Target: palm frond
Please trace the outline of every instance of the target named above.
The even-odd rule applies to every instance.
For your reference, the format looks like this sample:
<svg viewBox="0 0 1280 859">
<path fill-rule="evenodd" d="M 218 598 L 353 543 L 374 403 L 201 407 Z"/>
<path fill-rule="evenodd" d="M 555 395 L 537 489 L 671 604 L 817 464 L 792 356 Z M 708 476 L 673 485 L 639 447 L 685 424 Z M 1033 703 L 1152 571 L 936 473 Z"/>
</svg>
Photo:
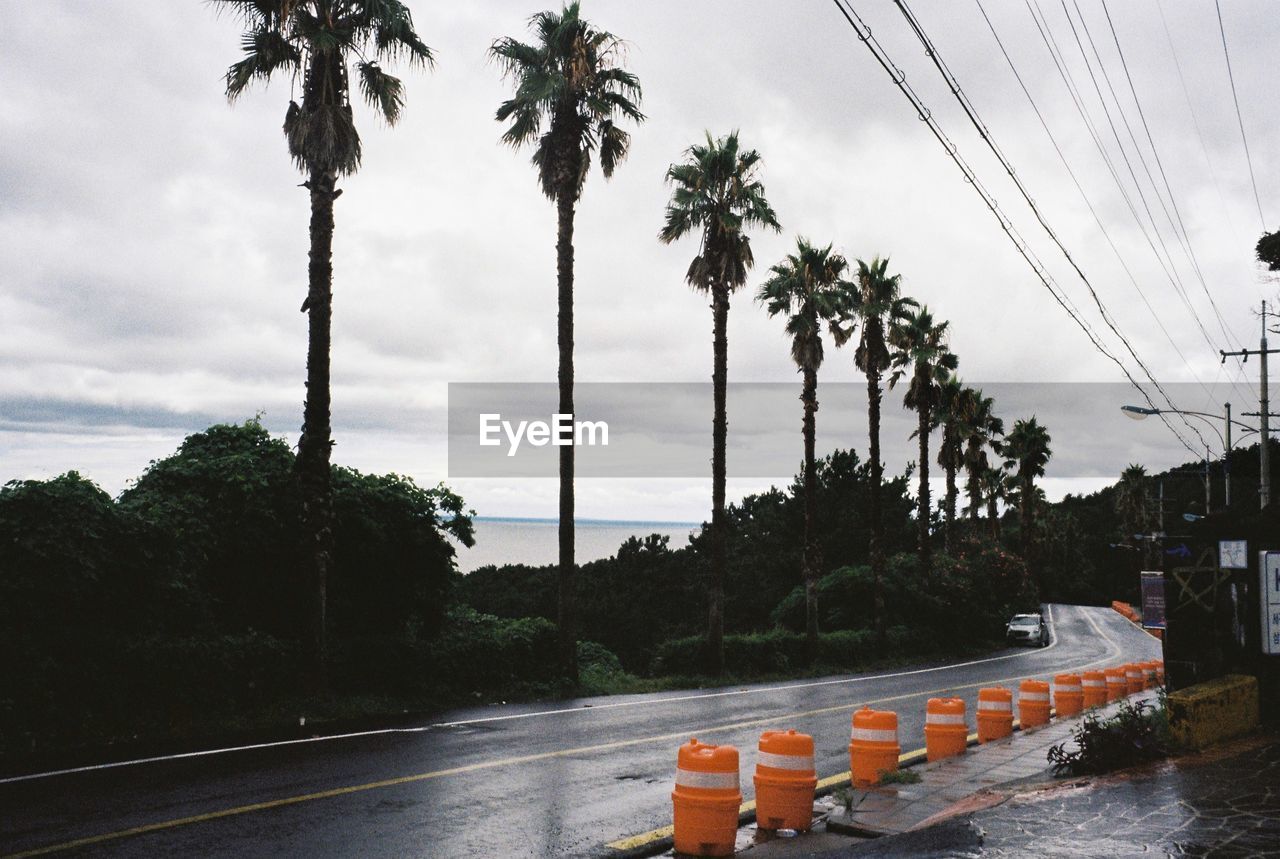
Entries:
<svg viewBox="0 0 1280 859">
<path fill-rule="evenodd" d="M 388 125 L 395 125 L 400 117 L 404 102 L 403 83 L 399 78 L 386 73 L 375 62 L 362 62 L 357 64 L 360 89 L 368 104 L 378 110 Z"/>
</svg>

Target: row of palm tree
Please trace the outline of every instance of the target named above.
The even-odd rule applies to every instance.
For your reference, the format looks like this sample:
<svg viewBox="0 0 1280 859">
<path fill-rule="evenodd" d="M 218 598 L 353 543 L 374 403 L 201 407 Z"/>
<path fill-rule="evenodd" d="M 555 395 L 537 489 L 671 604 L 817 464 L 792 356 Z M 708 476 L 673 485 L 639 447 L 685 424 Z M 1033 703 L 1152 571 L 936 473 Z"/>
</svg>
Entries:
<svg viewBox="0 0 1280 859">
<path fill-rule="evenodd" d="M 308 292 L 301 310 L 308 314 L 307 380 L 297 473 L 303 508 L 304 557 L 310 573 L 314 675 L 323 683 L 327 578 L 333 555 L 329 354 L 332 308 L 332 244 L 337 181 L 360 167 L 361 147 L 351 105 L 351 75 L 355 74 L 361 96 L 389 126 L 398 122 L 405 102 L 404 84 L 380 65 L 397 59 L 429 68 L 435 57 L 417 34 L 407 7 L 399 0 L 211 0 L 243 17 L 242 58 L 225 73 L 225 92 L 232 102 L 252 84 L 284 72 L 297 83 L 302 103 L 290 101 L 283 125 L 289 152 L 305 179 L 311 205 Z M 906 405 L 918 411 L 920 558 L 926 570 L 930 562 L 929 437 L 936 425 L 944 427 L 940 463 L 948 475 L 943 542 L 950 548 L 956 501 L 955 474 L 962 464 L 969 472 L 970 516 L 977 520 L 979 499 L 986 498 L 992 523 L 1006 481 L 992 479 L 986 451 L 1002 432 L 989 400 L 955 380 L 956 359 L 947 346 L 947 322 L 936 322 L 928 309 L 900 295 L 900 277 L 888 274 L 888 260 L 857 261 L 856 274 L 842 255 L 800 240 L 795 253 L 772 268 L 760 294 L 772 315 L 787 315 L 793 357 L 804 375 L 805 509 L 803 566 L 809 637 L 817 643 L 817 581 L 821 568 L 813 526 L 817 370 L 823 361 L 821 327 L 842 347 L 859 330 L 853 362 L 867 377 L 872 479 L 871 548 L 877 633 L 883 643 L 884 534 L 881 508 L 880 409 L 884 374 L 891 388 L 907 380 Z M 556 11 L 539 12 L 529 20 L 532 42 L 501 37 L 489 51 L 515 90 L 494 115 L 506 127 L 500 140 L 513 148 L 530 147 L 540 189 L 557 207 L 557 305 L 559 412 L 573 414 L 574 214 L 594 157 L 607 179 L 627 156 L 631 138 L 622 123 L 642 124 L 640 81 L 622 66 L 622 40 L 584 20 L 577 0 Z M 781 229 L 759 177 L 760 154 L 742 147 L 736 132 L 692 145 L 665 175 L 673 191 L 658 238 L 666 244 L 697 234 L 700 245 L 686 273 L 687 284 L 710 297 L 713 322 L 712 569 L 708 585 L 710 669 L 723 671 L 723 600 L 726 562 L 727 323 L 731 294 L 745 286 L 754 263 L 748 231 Z M 577 683 L 575 645 L 574 446 L 560 446 L 558 613 L 562 669 L 568 681 Z M 1036 452 L 1015 453 L 1024 498 L 1048 456 L 1047 434 Z M 1009 452 L 1021 432 L 1030 445 L 1031 433 L 1019 421 L 1005 448 Z"/>
<path fill-rule="evenodd" d="M 803 376 L 802 392 L 804 449 L 802 574 L 806 599 L 806 630 L 811 646 L 817 647 L 817 582 L 822 570 L 813 532 L 815 488 L 815 415 L 818 408 L 817 373 L 823 361 L 822 328 L 827 327 L 837 348 L 851 341 L 856 328 L 862 327 L 854 362 L 868 378 L 869 456 L 872 469 L 872 532 L 870 549 L 877 637 L 884 644 L 882 516 L 879 494 L 883 466 L 879 455 L 881 376 L 888 370 L 890 389 L 906 379 L 904 406 L 917 412 L 915 436 L 919 444 L 918 539 L 919 562 L 927 578 L 931 570 L 929 446 L 932 431 L 942 430 L 937 462 L 946 474 L 946 495 L 942 506 L 944 550 L 952 551 L 958 496 L 957 474 L 967 469 L 971 520 L 977 522 L 985 483 L 988 493 L 988 513 L 994 528 L 998 522 L 997 505 L 1011 493 L 1004 469 L 991 467 L 987 449 L 1006 456 L 1004 467 L 1016 467 L 1019 499 L 1034 498 L 1034 478 L 1042 475 L 1049 456 L 1048 436 L 1034 418 L 1019 422 L 1002 445 L 1003 421 L 994 414 L 994 400 L 978 389 L 964 385 L 956 374 L 958 359 L 948 346 L 948 322 L 936 320 L 930 310 L 900 293 L 901 276 L 888 274 L 888 259 L 857 260 L 857 281 L 846 278 L 851 266 L 842 255 L 798 237 L 795 251 L 771 269 L 757 296 L 771 316 L 785 316 L 793 361 Z M 1024 502 L 1020 508 L 1025 551 L 1028 555 L 1033 505 Z"/>
</svg>

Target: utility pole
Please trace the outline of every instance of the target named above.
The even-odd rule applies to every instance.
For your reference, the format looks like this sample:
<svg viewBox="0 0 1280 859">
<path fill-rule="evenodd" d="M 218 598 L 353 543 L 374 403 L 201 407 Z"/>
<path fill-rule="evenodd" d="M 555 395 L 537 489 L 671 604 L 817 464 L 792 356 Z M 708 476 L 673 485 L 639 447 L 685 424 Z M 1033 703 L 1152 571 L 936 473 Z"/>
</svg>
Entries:
<svg viewBox="0 0 1280 859">
<path fill-rule="evenodd" d="M 1210 473 L 1211 451 L 1207 442 L 1205 446 L 1206 451 L 1204 473 L 1205 505 L 1205 515 L 1208 516 L 1211 512 L 1211 478 Z"/>
<path fill-rule="evenodd" d="M 1225 445 L 1226 449 L 1224 455 L 1224 508 L 1229 510 L 1231 503 L 1231 492 L 1230 459 L 1232 448 L 1231 425 L 1231 404 L 1226 402 L 1225 407 L 1226 422 L 1225 427 Z"/>
<path fill-rule="evenodd" d="M 1280 353 L 1280 349 L 1269 349 L 1267 338 L 1267 307 L 1265 299 L 1262 303 L 1262 318 L 1260 348 L 1256 350 L 1245 349 L 1238 351 L 1228 352 L 1220 350 L 1223 364 L 1227 357 L 1242 356 L 1246 362 L 1250 355 L 1259 355 L 1261 364 L 1260 379 L 1260 472 L 1259 494 L 1261 507 L 1266 508 L 1270 503 L 1269 399 L 1268 394 L 1268 354 Z"/>
</svg>

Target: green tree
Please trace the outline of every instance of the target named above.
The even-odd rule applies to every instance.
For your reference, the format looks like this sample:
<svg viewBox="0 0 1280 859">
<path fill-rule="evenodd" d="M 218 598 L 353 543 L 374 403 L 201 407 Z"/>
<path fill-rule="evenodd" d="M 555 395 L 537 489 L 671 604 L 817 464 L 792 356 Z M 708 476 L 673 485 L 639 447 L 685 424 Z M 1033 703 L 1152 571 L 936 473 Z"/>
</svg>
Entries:
<svg viewBox="0 0 1280 859">
<path fill-rule="evenodd" d="M 796 251 L 770 269 L 772 276 L 763 283 L 757 296 L 771 316 L 786 316 L 786 332 L 791 338 L 791 356 L 803 378 L 801 401 L 803 405 L 802 429 L 804 446 L 802 579 L 806 596 L 806 630 L 811 659 L 817 655 L 819 628 L 818 624 L 817 587 L 821 564 L 814 527 L 816 496 L 815 420 L 818 408 L 817 373 L 823 361 L 822 329 L 825 322 L 838 345 L 850 336 L 840 323 L 847 315 L 846 302 L 853 285 L 844 278 L 849 265 L 842 255 L 832 252 L 831 244 L 821 249 L 798 237 Z"/>
<path fill-rule="evenodd" d="M 725 505 L 727 414 L 727 322 L 731 293 L 744 285 L 754 260 L 746 227 L 765 227 L 780 231 L 777 218 L 765 195 L 765 190 L 757 175 L 761 156 L 754 150 L 741 150 L 736 130 L 716 140 L 708 132 L 705 145 L 696 144 L 686 150 L 684 162 L 670 165 L 665 178 L 674 186 L 659 239 L 667 245 L 696 230 L 701 230 L 701 245 L 685 276 L 691 288 L 711 294 L 713 318 L 713 420 L 711 568 L 708 585 L 709 609 L 708 635 L 709 669 L 716 674 L 723 673 L 724 587 L 726 564 L 726 540 Z"/>
<path fill-rule="evenodd" d="M 301 104 L 291 100 L 283 124 L 290 155 L 307 180 L 301 184 L 310 194 L 310 241 L 307 296 L 300 309 L 308 314 L 307 380 L 303 422 L 295 466 L 302 499 L 303 551 L 309 567 L 311 666 L 315 683 L 322 684 L 327 643 L 326 596 L 333 556 L 333 511 L 330 479 L 331 435 L 330 351 L 332 308 L 332 247 L 337 177 L 355 174 L 361 163 L 361 143 L 351 108 L 350 76 L 353 65 L 363 97 L 390 126 L 398 121 L 404 104 L 404 83 L 381 68 L 380 61 L 406 59 L 410 64 L 432 65 L 433 55 L 414 30 L 410 11 L 400 0 L 213 0 L 216 6 L 241 14 L 247 27 L 241 41 L 245 56 L 225 74 L 225 95 L 233 102 L 256 80 L 267 81 L 279 71 L 293 78 L 301 94 Z"/>
<path fill-rule="evenodd" d="M 1006 468 L 1012 469 L 1018 485 L 1019 522 L 1023 556 L 1030 567 L 1034 567 L 1033 551 L 1034 547 L 1035 513 L 1038 503 L 1034 481 L 1045 474 L 1045 468 L 1052 454 L 1050 447 L 1051 438 L 1045 427 L 1039 424 L 1034 416 L 1029 419 L 1021 419 L 1016 422 L 1002 445 Z"/>
<path fill-rule="evenodd" d="M 1256 259 L 1267 266 L 1269 271 L 1280 271 L 1280 231 L 1269 233 L 1264 233 L 1257 242 L 1255 249 Z"/>
<path fill-rule="evenodd" d="M 889 384 L 892 389 L 902 378 L 909 378 L 909 385 L 904 400 L 904 407 L 917 411 L 918 425 L 915 434 L 919 443 L 918 548 L 922 573 L 928 581 L 931 573 L 929 466 L 929 438 L 934 410 L 938 403 L 940 386 L 958 366 L 958 359 L 947 347 L 948 322 L 937 322 L 925 305 L 912 311 L 890 329 L 888 341 L 893 350 L 891 360 L 893 370 Z"/>
<path fill-rule="evenodd" d="M 638 108 L 642 93 L 638 78 L 620 66 L 623 42 L 609 32 L 597 29 L 580 16 L 580 4 L 575 0 L 557 13 L 548 10 L 534 15 L 529 23 L 536 40 L 531 45 L 506 36 L 494 42 L 489 51 L 515 86 L 515 94 L 499 106 L 495 119 L 508 125 L 501 140 L 514 148 L 533 145 L 532 159 L 543 194 L 557 205 L 557 270 L 559 414 L 574 413 L 573 315 L 574 259 L 573 234 L 576 208 L 595 152 L 607 179 L 629 152 L 630 134 L 616 123 L 623 118 L 640 124 L 645 118 Z M 560 446 L 558 619 L 560 658 L 566 679 L 577 684 L 576 640 L 574 446 Z"/>
<path fill-rule="evenodd" d="M 1003 420 L 994 414 L 994 399 L 984 395 L 980 389 L 967 388 L 966 396 L 969 400 L 968 419 L 965 425 L 964 466 L 968 475 L 966 487 L 969 498 L 969 516 L 972 523 L 977 522 L 983 501 L 983 476 L 990 466 L 987 451 L 1003 433 Z"/>
<path fill-rule="evenodd" d="M 984 469 L 981 475 L 981 493 L 986 505 L 990 534 L 993 539 L 999 539 L 1001 531 L 998 506 L 1002 503 L 1008 503 L 1012 497 L 1015 481 L 1005 470 L 1002 463 L 998 463 L 994 466 Z"/>
<path fill-rule="evenodd" d="M 848 303 L 855 309 L 849 324 L 862 323 L 854 358 L 855 366 L 865 374 L 868 394 L 869 462 L 871 470 L 871 532 L 869 544 L 870 564 L 873 580 L 873 621 L 879 649 L 883 652 L 886 644 L 886 629 L 884 619 L 884 578 L 886 562 L 882 490 L 883 464 L 880 455 L 881 379 L 892 363 L 887 341 L 887 330 L 905 319 L 909 309 L 917 306 L 914 300 L 900 295 L 900 275 L 888 273 L 889 259 L 876 256 L 869 264 L 859 258 L 856 288 Z"/>
</svg>

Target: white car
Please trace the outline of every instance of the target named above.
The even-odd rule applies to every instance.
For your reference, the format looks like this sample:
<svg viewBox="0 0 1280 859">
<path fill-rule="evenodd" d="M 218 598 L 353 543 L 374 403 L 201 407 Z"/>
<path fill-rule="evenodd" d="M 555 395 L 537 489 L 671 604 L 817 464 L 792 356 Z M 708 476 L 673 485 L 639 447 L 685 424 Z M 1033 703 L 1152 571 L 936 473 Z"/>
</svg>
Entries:
<svg viewBox="0 0 1280 859">
<path fill-rule="evenodd" d="M 1006 629 L 1006 639 L 1009 644 L 1031 644 L 1041 647 L 1047 646 L 1050 642 L 1049 632 L 1042 616 L 1038 614 L 1017 614 L 1008 622 Z"/>
</svg>

